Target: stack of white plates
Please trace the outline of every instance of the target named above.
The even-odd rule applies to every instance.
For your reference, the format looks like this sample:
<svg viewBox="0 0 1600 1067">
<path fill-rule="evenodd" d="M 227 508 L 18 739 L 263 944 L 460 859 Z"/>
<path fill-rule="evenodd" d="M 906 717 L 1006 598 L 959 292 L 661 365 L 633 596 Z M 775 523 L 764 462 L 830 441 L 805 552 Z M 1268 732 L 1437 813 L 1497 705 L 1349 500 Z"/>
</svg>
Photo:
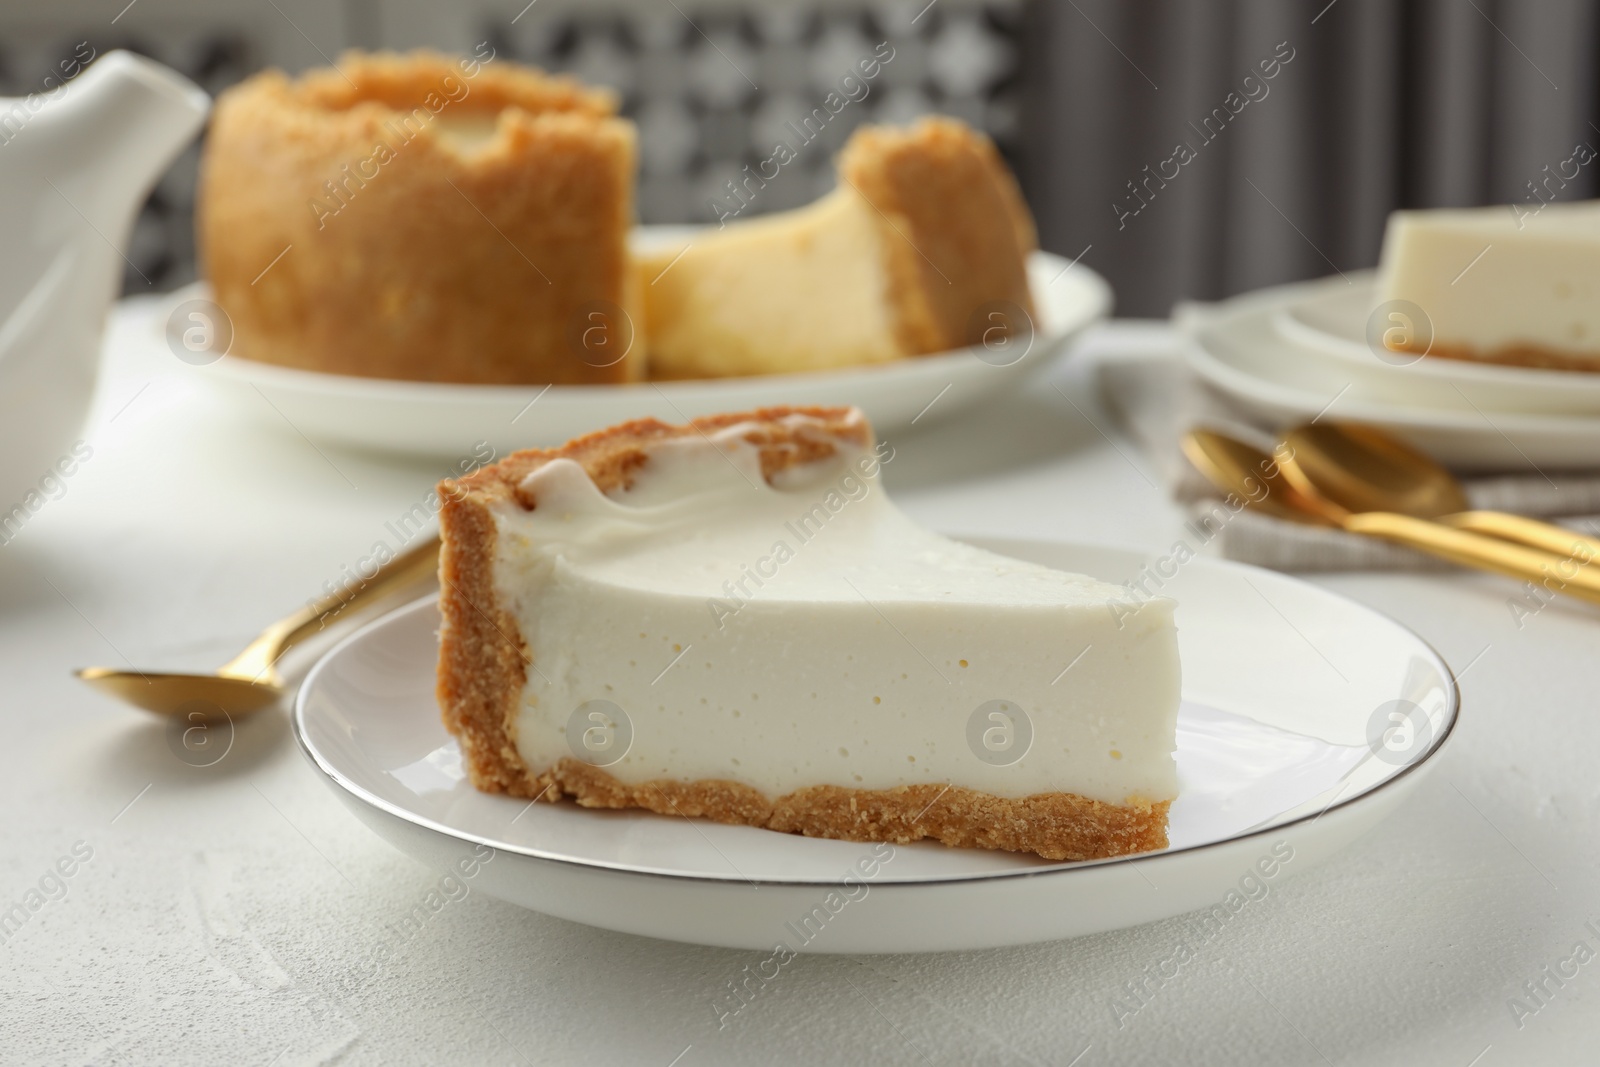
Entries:
<svg viewBox="0 0 1600 1067">
<path fill-rule="evenodd" d="M 1205 381 L 1256 417 L 1280 425 L 1322 417 L 1369 423 L 1388 428 L 1445 463 L 1464 468 L 1515 471 L 1600 467 L 1600 375 L 1502 366 L 1392 352 L 1367 339 L 1391 324 L 1381 312 L 1372 273 L 1351 274 L 1259 291 L 1216 305 L 1183 308 L 1176 318 L 1191 342 L 1184 347 L 1190 367 Z"/>
</svg>

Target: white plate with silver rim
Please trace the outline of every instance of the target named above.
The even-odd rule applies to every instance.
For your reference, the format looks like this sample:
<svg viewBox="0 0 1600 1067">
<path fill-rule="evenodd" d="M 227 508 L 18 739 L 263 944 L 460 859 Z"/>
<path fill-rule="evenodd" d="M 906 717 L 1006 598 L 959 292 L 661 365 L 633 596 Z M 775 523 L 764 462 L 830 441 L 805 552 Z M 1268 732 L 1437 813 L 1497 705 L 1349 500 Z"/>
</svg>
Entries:
<svg viewBox="0 0 1600 1067">
<path fill-rule="evenodd" d="M 1303 284 L 1249 294 L 1215 305 L 1182 307 L 1174 319 L 1187 338 L 1182 352 L 1192 372 L 1255 418 L 1278 427 L 1320 417 L 1367 423 L 1389 429 L 1441 462 L 1465 470 L 1531 472 L 1535 470 L 1591 468 L 1600 449 L 1600 415 L 1540 414 L 1492 409 L 1449 387 L 1408 400 L 1397 400 L 1384 382 L 1342 361 L 1309 350 L 1279 332 L 1278 314 L 1286 305 L 1303 298 L 1310 287 Z"/>
<path fill-rule="evenodd" d="M 211 350 L 227 333 L 204 282 L 170 294 L 149 340 L 188 362 L 216 396 L 243 414 L 286 430 L 285 423 L 312 440 L 392 454 L 457 458 L 485 440 L 500 456 L 520 448 L 554 446 L 597 429 L 649 415 L 678 424 L 696 416 L 779 405 L 861 406 L 881 434 L 950 417 L 993 395 L 1015 387 L 1059 357 L 1078 333 L 1109 315 L 1113 297 L 1105 280 L 1085 266 L 1045 252 L 1034 252 L 1028 265 L 1037 321 L 1011 327 L 996 343 L 865 367 L 787 375 L 592 386 L 514 386 L 429 383 L 335 375 L 271 365 Z M 678 228 L 641 229 L 640 244 L 669 239 Z"/>
<path fill-rule="evenodd" d="M 1274 327 L 1284 338 L 1314 358 L 1323 357 L 1340 365 L 1346 373 L 1362 375 L 1394 401 L 1410 403 L 1439 403 L 1468 409 L 1475 404 L 1487 411 L 1555 415 L 1600 415 L 1600 374 L 1517 367 L 1390 351 L 1379 340 L 1384 329 L 1428 330 L 1427 326 L 1381 315 L 1375 277 L 1370 271 L 1312 282 L 1296 296 L 1285 301 L 1274 316 Z"/>
<path fill-rule="evenodd" d="M 1319 864 L 1386 816 L 1417 786 L 1456 723 L 1458 692 L 1449 668 L 1429 646 L 1395 621 L 1325 590 L 1274 572 L 1202 558 L 1176 566 L 1119 549 L 988 539 L 973 542 L 1018 557 L 1119 581 L 1147 571 L 1177 600 L 1185 704 L 1179 720 L 1178 763 L 1183 792 L 1171 808 L 1169 849 L 1129 858 L 1075 864 L 929 843 L 893 846 L 815 839 L 636 811 L 600 811 L 480 793 L 465 780 L 457 744 L 443 729 L 434 697 L 437 607 L 430 598 L 380 619 L 343 641 L 316 666 L 299 690 L 294 731 L 309 759 L 352 813 L 399 849 L 500 899 L 580 923 L 669 940 L 772 952 L 873 953 L 960 950 L 1063 939 L 1208 909 L 1200 921 L 1223 926 L 1281 879 Z"/>
</svg>

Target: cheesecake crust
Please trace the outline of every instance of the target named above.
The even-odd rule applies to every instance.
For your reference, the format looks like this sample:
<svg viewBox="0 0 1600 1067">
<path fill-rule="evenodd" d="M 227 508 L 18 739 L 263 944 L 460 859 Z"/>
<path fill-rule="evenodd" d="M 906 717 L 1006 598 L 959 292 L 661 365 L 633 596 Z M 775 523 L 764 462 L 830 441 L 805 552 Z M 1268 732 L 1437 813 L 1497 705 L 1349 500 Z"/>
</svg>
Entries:
<svg viewBox="0 0 1600 1067">
<path fill-rule="evenodd" d="M 1118 807 L 1065 792 L 1008 799 L 961 787 L 927 784 L 902 786 L 886 791 L 815 785 L 771 800 L 748 786 L 723 780 L 620 782 L 604 771 L 569 757 L 507 792 L 517 796 L 553 800 L 563 795 L 588 808 L 634 808 L 832 839 L 903 844 L 929 838 L 949 846 L 1027 852 L 1055 861 L 1083 861 L 1166 848 L 1168 801 Z"/>
<path fill-rule="evenodd" d="M 1472 363 L 1575 372 L 1600 372 L 1600 354 L 1587 354 L 1532 344 L 1513 344 L 1485 350 L 1464 344 L 1435 343 L 1423 353 L 1412 347 L 1394 349 L 1402 352 Z"/>
<path fill-rule="evenodd" d="M 292 80 L 277 70 L 256 75 L 219 96 L 203 156 L 197 212 L 199 251 L 216 300 L 233 322 L 236 353 L 250 359 L 313 371 L 418 381 L 514 384 L 600 384 L 643 377 L 643 341 L 614 363 L 611 356 L 631 334 L 639 285 L 625 245 L 633 214 L 634 129 L 616 116 L 615 96 L 502 60 L 475 61 L 422 51 L 403 55 L 346 53 L 336 69 L 319 69 Z M 471 146 L 450 133 L 464 120 L 475 123 L 484 140 Z M 620 342 L 609 349 L 584 347 L 596 339 Z"/>
<path fill-rule="evenodd" d="M 839 179 L 856 189 L 874 209 L 885 254 L 894 332 L 900 348 L 911 355 L 930 354 L 980 343 L 991 322 L 983 313 L 996 309 L 1006 318 L 1002 326 L 1017 331 L 1023 325 L 1009 320 L 1019 310 L 1031 319 L 1035 312 L 1027 280 L 1026 259 L 1037 247 L 1036 229 L 1014 177 L 989 138 L 954 119 L 927 116 L 907 128 L 863 127 L 852 136 L 839 156 Z"/>
<path fill-rule="evenodd" d="M 567 756 L 543 768 L 528 768 L 517 749 L 515 729 L 531 656 L 514 617 L 498 600 L 493 579 L 497 537 L 494 510 L 512 506 L 533 510 L 538 501 L 520 487 L 527 475 L 555 458 L 580 463 L 603 492 L 627 486 L 655 443 L 749 423 L 746 441 L 760 446 L 763 477 L 832 455 L 840 445 L 870 446 L 871 428 L 854 408 L 776 408 L 702 418 L 678 427 L 646 418 L 577 439 L 558 449 L 522 451 L 460 479 L 441 482 L 441 628 L 437 695 L 445 727 L 459 739 L 470 778 L 479 789 L 550 802 L 570 798 L 589 808 L 635 808 L 832 839 L 904 843 L 927 838 L 952 846 L 1030 852 L 1051 860 L 1089 860 L 1165 848 L 1168 801 L 1110 805 L 1063 791 L 1006 799 L 961 787 L 926 784 L 877 791 L 818 784 L 773 799 L 748 786 L 725 780 L 621 782 L 606 771 Z"/>
</svg>

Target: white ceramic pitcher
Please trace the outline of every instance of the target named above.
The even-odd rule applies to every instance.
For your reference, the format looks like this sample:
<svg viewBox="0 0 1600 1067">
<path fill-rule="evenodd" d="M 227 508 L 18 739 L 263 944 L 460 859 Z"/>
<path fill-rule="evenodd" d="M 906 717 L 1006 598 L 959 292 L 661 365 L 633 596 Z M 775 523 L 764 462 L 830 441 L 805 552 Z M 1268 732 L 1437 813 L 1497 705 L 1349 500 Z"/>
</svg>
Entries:
<svg viewBox="0 0 1600 1067">
<path fill-rule="evenodd" d="M 17 535 L 17 527 L 55 495 L 63 472 L 83 457 L 83 447 L 74 453 L 94 390 L 103 326 L 124 270 L 124 249 L 137 213 L 151 188 L 202 125 L 211 101 L 201 89 L 166 67 L 125 51 L 112 51 L 54 90 L 18 99 L 0 99 L 0 313 L 0 544 Z"/>
</svg>

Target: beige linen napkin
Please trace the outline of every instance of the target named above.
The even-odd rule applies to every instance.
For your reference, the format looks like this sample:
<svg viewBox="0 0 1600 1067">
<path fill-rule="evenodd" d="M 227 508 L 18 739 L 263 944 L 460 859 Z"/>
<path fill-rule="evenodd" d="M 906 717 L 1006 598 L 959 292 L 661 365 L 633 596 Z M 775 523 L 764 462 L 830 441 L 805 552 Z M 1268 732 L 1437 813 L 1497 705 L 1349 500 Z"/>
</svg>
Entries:
<svg viewBox="0 0 1600 1067">
<path fill-rule="evenodd" d="M 1247 508 L 1233 515 L 1220 505 L 1220 495 L 1183 457 L 1178 440 L 1190 429 L 1204 424 L 1271 450 L 1274 429 L 1253 418 L 1191 374 L 1175 347 L 1160 351 L 1106 351 L 1096 365 L 1102 396 L 1177 500 L 1187 505 L 1227 558 L 1290 571 L 1450 569 L 1451 565 L 1406 548 L 1336 530 L 1279 520 Z M 1532 473 L 1525 475 L 1461 476 L 1471 506 L 1546 518 L 1586 534 L 1600 537 L 1600 474 L 1566 472 Z"/>
</svg>

